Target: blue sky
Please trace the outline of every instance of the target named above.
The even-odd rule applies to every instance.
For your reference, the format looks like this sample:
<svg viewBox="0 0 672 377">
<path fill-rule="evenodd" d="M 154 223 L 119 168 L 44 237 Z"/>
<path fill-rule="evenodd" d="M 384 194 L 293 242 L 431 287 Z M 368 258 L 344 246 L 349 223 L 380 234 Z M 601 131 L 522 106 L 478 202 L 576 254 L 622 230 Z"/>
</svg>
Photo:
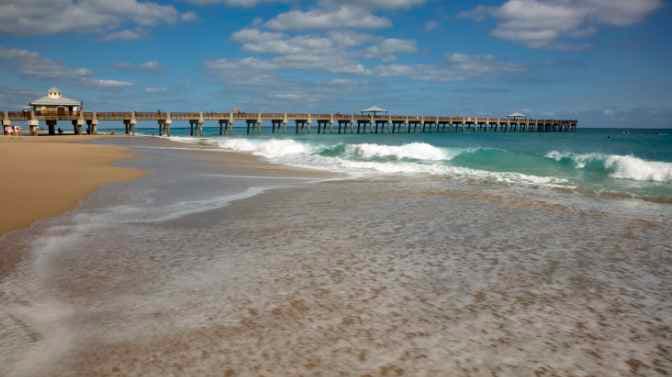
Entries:
<svg viewBox="0 0 672 377">
<path fill-rule="evenodd" d="M 236 106 L 244 111 L 300 111 L 349 113 L 376 103 L 397 113 L 466 114 L 503 115 L 518 110 L 533 116 L 578 118 L 583 126 L 671 127 L 672 110 L 672 52 L 669 46 L 672 35 L 672 10 L 664 0 L 504 0 L 492 1 L 384 0 L 195 0 L 173 1 L 145 0 L 6 0 L 0 3 L 0 108 L 17 110 L 52 86 L 58 86 L 66 96 L 82 99 L 89 110 L 184 111 L 228 111 Z"/>
</svg>

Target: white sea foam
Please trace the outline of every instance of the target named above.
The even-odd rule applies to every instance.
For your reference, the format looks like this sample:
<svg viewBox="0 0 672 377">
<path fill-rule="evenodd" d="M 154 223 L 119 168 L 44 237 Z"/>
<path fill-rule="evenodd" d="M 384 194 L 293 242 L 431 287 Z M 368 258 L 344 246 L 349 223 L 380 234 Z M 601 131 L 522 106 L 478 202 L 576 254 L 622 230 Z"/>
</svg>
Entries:
<svg viewBox="0 0 672 377">
<path fill-rule="evenodd" d="M 556 161 L 571 160 L 577 169 L 584 169 L 589 162 L 597 162 L 601 163 L 603 168 L 609 171 L 609 176 L 613 178 L 641 181 L 666 182 L 672 182 L 672 163 L 656 161 L 649 161 L 630 155 L 610 155 L 595 153 L 578 154 L 569 152 L 560 152 L 555 150 L 547 153 L 545 156 Z"/>
<path fill-rule="evenodd" d="M 347 145 L 346 150 L 353 155 L 366 159 L 385 157 L 399 159 L 409 159 L 435 161 L 448 160 L 455 156 L 458 153 L 449 154 L 448 150 L 436 147 L 426 143 L 413 143 L 397 146 L 364 143 L 360 144 Z"/>
<path fill-rule="evenodd" d="M 290 139 L 260 139 L 230 138 L 216 138 L 218 145 L 225 150 L 248 153 L 265 158 L 272 162 L 297 167 L 326 170 L 357 177 L 386 174 L 448 176 L 460 178 L 473 178 L 508 183 L 553 186 L 566 185 L 569 181 L 555 177 L 544 177 L 512 172 L 497 172 L 453 166 L 446 163 L 458 155 L 469 150 L 440 148 L 424 143 L 413 143 L 397 146 L 364 143 L 346 145 L 344 155 L 331 157 L 318 154 L 329 146 L 323 145 L 314 145 Z M 173 140 L 194 143 L 193 138 L 176 138 Z M 395 161 L 376 161 L 375 158 L 391 158 Z"/>
<path fill-rule="evenodd" d="M 217 144 L 221 147 L 230 150 L 241 152 L 248 152 L 255 155 L 271 159 L 292 155 L 296 155 L 310 153 L 314 150 L 306 144 L 290 139 L 251 140 L 247 139 L 234 138 L 228 139 L 218 139 Z"/>
<path fill-rule="evenodd" d="M 165 205 L 158 205 L 147 203 L 140 205 L 122 205 L 113 207 L 105 208 L 97 212 L 82 212 L 75 215 L 74 220 L 79 224 L 88 224 L 92 226 L 120 223 L 130 224 L 131 223 L 154 223 L 174 220 L 182 217 L 225 207 L 235 201 L 246 199 L 257 195 L 269 189 L 270 187 L 255 186 L 247 189 L 245 191 L 198 200 L 181 201 Z"/>
</svg>

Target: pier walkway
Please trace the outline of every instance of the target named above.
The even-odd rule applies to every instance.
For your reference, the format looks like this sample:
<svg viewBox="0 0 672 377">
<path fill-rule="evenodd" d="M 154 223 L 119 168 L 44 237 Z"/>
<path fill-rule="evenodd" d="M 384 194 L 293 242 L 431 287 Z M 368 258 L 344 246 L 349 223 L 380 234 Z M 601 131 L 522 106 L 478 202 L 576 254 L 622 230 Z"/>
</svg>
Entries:
<svg viewBox="0 0 672 377">
<path fill-rule="evenodd" d="M 85 125 L 87 133 L 94 134 L 99 121 L 118 121 L 123 123 L 126 134 L 134 134 L 137 122 L 156 121 L 159 135 L 171 135 L 171 126 L 174 121 L 187 121 L 190 126 L 190 135 L 195 136 L 202 136 L 205 122 L 217 122 L 220 136 L 230 132 L 236 122 L 245 122 L 247 134 L 260 133 L 264 124 L 270 123 L 272 133 L 286 133 L 293 132 L 297 134 L 310 132 L 343 134 L 354 133 L 390 134 L 426 132 L 486 132 L 576 132 L 577 120 L 479 117 L 481 116 L 444 116 L 422 115 L 418 116 L 396 115 L 376 115 L 293 113 L 195 112 L 80 112 L 69 114 L 51 112 L 45 113 L 26 111 L 22 112 L 2 112 L 2 126 L 11 125 L 13 121 L 26 121 L 32 134 L 37 135 L 40 123 L 46 123 L 50 134 L 55 134 L 58 121 L 65 121 L 72 124 L 75 134 L 80 134 Z"/>
</svg>

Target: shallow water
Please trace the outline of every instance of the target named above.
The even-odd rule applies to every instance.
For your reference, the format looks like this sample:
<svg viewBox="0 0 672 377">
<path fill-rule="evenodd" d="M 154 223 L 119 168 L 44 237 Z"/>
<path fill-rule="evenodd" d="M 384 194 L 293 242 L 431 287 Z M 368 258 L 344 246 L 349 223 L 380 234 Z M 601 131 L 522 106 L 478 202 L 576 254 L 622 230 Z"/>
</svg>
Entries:
<svg viewBox="0 0 672 377">
<path fill-rule="evenodd" d="M 213 129 L 206 129 L 206 138 L 193 138 L 181 135 L 189 130 L 177 129 L 172 140 L 188 143 L 215 145 L 228 150 L 250 152 L 274 162 L 323 169 L 362 176 L 377 174 L 420 174 L 486 180 L 515 184 L 557 186 L 585 193 L 618 195 L 662 202 L 672 202 L 672 132 L 668 130 L 582 129 L 575 133 L 557 133 L 443 132 L 410 134 L 404 133 L 384 136 L 368 134 L 303 134 L 269 135 L 266 129 L 262 135 L 243 136 L 240 131 L 232 136 L 218 137 Z"/>
<path fill-rule="evenodd" d="M 92 195 L 78 211 L 40 224 L 28 235 L 0 240 L 0 248 L 11 241 L 31 254 L 14 275 L 0 281 L 0 334 L 4 340 L 0 346 L 0 375 L 22 376 L 171 375 L 231 376 L 288 375 L 353 376 L 449 376 L 592 375 L 596 376 L 663 375 L 672 371 L 669 332 L 672 321 L 672 221 L 672 206 L 635 199 L 592 196 L 537 184 L 513 184 L 497 180 L 436 174 L 366 174 L 332 180 L 302 179 L 256 171 L 234 171 L 194 156 L 194 152 L 153 139 L 136 138 L 119 141 L 135 149 L 141 158 L 129 164 L 147 169 L 148 176 L 130 184 L 110 186 Z M 412 156 L 418 150 L 386 149 Z"/>
</svg>

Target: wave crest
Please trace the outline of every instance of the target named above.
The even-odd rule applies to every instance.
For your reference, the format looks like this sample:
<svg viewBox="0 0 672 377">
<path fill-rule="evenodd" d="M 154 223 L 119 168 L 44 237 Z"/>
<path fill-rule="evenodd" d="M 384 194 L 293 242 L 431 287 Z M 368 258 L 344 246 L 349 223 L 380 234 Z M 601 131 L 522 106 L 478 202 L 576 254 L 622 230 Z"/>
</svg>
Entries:
<svg viewBox="0 0 672 377">
<path fill-rule="evenodd" d="M 612 178 L 623 179 L 627 179 L 639 181 L 664 182 L 672 182 L 672 163 L 646 160 L 630 155 L 610 155 L 595 153 L 578 154 L 569 152 L 560 152 L 555 150 L 547 153 L 545 157 L 560 162 L 570 161 L 578 169 L 584 169 L 592 163 L 596 163 Z"/>
<path fill-rule="evenodd" d="M 388 158 L 396 160 L 409 159 L 415 160 L 434 161 L 448 160 L 453 157 L 444 149 L 435 147 L 429 144 L 416 142 L 397 146 L 364 143 L 349 145 L 346 148 L 346 153 L 350 153 L 359 158 L 365 159 Z"/>
</svg>

